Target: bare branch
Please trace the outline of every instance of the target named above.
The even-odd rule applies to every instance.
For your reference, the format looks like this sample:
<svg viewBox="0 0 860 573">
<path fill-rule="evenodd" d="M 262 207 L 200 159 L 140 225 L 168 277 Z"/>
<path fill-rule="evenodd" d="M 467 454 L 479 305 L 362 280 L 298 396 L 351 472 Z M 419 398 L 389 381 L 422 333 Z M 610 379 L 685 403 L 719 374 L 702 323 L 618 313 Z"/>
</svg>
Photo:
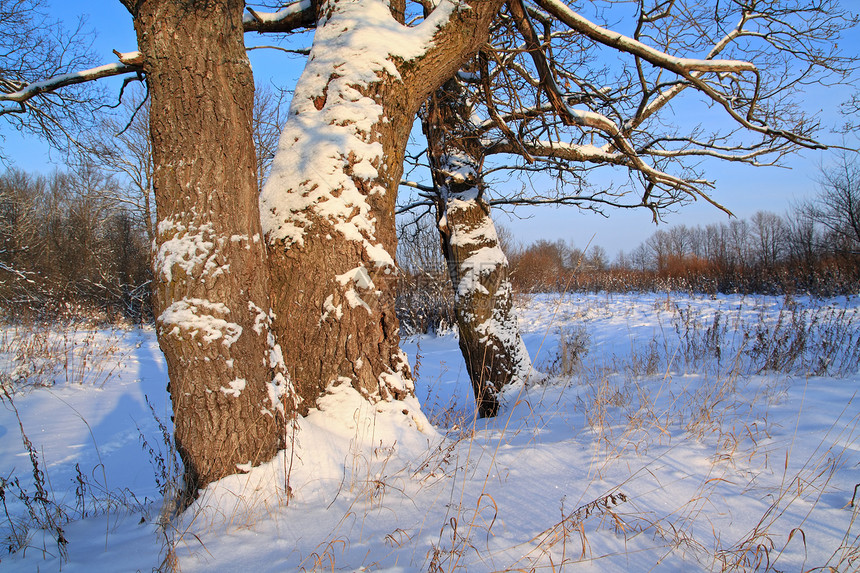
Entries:
<svg viewBox="0 0 860 573">
<path fill-rule="evenodd" d="M 752 63 L 735 60 L 700 60 L 674 57 L 646 45 L 636 40 L 598 26 L 575 12 L 558 0 L 536 0 L 539 5 L 570 27 L 595 41 L 618 50 L 632 54 L 658 67 L 674 72 L 685 79 L 723 108 L 736 121 L 748 129 L 759 133 L 782 137 L 800 146 L 816 149 L 826 149 L 824 145 L 800 134 L 752 121 L 752 117 L 759 95 L 760 76 L 757 69 Z M 756 77 L 754 93 L 748 105 L 748 112 L 744 115 L 738 112 L 731 100 L 702 79 L 702 72 L 714 72 L 729 73 L 752 72 Z"/>
<path fill-rule="evenodd" d="M 291 54 L 304 55 L 306 56 L 310 54 L 310 49 L 305 48 L 297 49 L 293 49 L 285 48 L 280 46 L 268 45 L 259 45 L 257 46 L 250 46 L 246 47 L 246 51 L 249 51 L 263 49 L 270 49 L 280 51 Z"/>
<path fill-rule="evenodd" d="M 526 42 L 527 50 L 532 58 L 539 75 L 539 83 L 543 86 L 551 104 L 567 126 L 576 123 L 567 112 L 567 107 L 557 85 L 552 71 L 544 53 L 537 34 L 533 28 L 525 8 L 520 0 L 508 0 L 508 5 L 512 16 L 519 30 Z"/>
</svg>

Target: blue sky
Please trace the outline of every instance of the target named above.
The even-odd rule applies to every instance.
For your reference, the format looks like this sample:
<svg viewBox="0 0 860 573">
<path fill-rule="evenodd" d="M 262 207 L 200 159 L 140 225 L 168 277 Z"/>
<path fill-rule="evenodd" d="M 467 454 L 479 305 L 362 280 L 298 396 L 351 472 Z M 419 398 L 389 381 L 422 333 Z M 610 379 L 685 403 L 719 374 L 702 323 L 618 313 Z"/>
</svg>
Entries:
<svg viewBox="0 0 860 573">
<path fill-rule="evenodd" d="M 816 189 L 815 181 L 820 167 L 834 160 L 833 152 L 806 151 L 786 161 L 786 168 L 761 168 L 714 162 L 707 167 L 707 178 L 715 181 L 714 198 L 743 219 L 760 210 L 768 210 L 781 214 L 788 210 L 793 202 L 812 196 Z M 582 248 L 589 242 L 603 246 L 612 257 L 620 248 L 629 252 L 656 230 L 647 211 L 611 211 L 609 218 L 571 208 L 545 208 L 523 209 L 517 212 L 521 218 L 513 218 L 498 212 L 497 221 L 510 228 L 517 239 L 526 243 L 542 238 L 568 240 Z M 130 15 L 118 0 L 50 0 L 48 4 L 57 18 L 71 22 L 84 15 L 88 26 L 97 32 L 92 51 L 105 63 L 116 60 L 111 50 L 130 51 L 135 49 L 136 43 Z M 15 165 L 28 171 L 47 172 L 62 164 L 62 154 L 50 151 L 43 143 L 0 126 L 5 137 L 3 145 Z M 283 86 L 292 86 L 301 68 L 297 60 L 271 50 L 254 50 L 250 56 L 257 77 L 270 77 Z M 847 89 L 838 90 L 822 88 L 806 90 L 805 99 L 811 111 L 822 111 L 823 125 L 833 125 L 843 120 L 834 110 L 851 92 Z M 700 200 L 666 216 L 667 225 L 680 224 L 694 225 L 728 220 L 726 215 Z M 860 50 L 860 32 L 853 30 L 840 42 L 844 49 Z M 821 135 L 825 142 L 839 144 L 843 141 L 840 135 Z M 249 35 L 248 43 L 258 42 L 256 35 Z M 855 139 L 845 141 L 850 145 L 858 145 Z"/>
</svg>

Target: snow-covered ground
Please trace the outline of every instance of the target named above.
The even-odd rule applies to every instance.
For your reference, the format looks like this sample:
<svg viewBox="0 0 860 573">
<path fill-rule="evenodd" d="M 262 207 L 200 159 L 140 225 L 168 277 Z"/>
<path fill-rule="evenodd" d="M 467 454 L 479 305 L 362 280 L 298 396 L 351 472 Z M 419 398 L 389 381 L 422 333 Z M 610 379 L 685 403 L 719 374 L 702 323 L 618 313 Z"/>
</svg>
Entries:
<svg viewBox="0 0 860 573">
<path fill-rule="evenodd" d="M 7 385 L 26 386 L 4 399 L 0 414 L 0 472 L 4 502 L 0 509 L 0 571 L 149 571 L 167 563 L 182 571 L 537 571 L 704 571 L 771 569 L 778 571 L 860 571 L 860 372 L 860 301 L 855 297 L 823 301 L 739 296 L 706 297 L 674 294 L 537 296 L 521 300 L 520 319 L 525 341 L 537 367 L 551 375 L 542 383 L 509 389 L 499 418 L 475 421 L 470 389 L 454 335 L 413 337 L 403 342 L 414 368 L 423 412 L 394 416 L 380 408 L 363 409 L 348 391 L 337 390 L 289 436 L 294 448 L 267 465 L 212 485 L 185 514 L 166 521 L 160 493 L 175 475 L 164 430 L 170 419 L 164 364 L 152 330 L 76 330 L 63 334 L 0 329 L 0 370 Z M 23 428 L 39 464 L 36 473 L 21 434 Z"/>
</svg>

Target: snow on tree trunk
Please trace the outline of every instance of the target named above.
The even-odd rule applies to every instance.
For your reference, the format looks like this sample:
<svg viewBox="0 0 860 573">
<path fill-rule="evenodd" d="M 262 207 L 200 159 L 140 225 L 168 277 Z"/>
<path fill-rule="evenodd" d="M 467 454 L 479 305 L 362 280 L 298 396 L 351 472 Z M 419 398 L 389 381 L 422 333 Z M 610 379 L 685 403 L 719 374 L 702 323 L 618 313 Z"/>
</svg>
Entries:
<svg viewBox="0 0 860 573">
<path fill-rule="evenodd" d="M 377 38 L 362 34 L 355 8 L 332 2 L 322 10 L 334 10 L 316 30 L 312 55 L 297 86 L 270 177 L 261 196 L 261 209 L 271 261 L 275 328 L 284 347 L 287 365 L 302 401 L 302 409 L 312 407 L 330 385 L 349 384 L 371 400 L 402 399 L 412 394 L 413 389 L 407 360 L 399 349 L 398 322 L 394 312 L 394 294 L 391 281 L 395 273 L 394 206 L 410 119 L 390 113 L 386 105 L 404 104 L 396 85 L 396 69 L 391 62 L 368 62 L 362 48 Z M 391 20 L 386 8 L 378 4 L 379 18 Z"/>
<path fill-rule="evenodd" d="M 387 4 L 378 0 L 330 0 L 321 3 L 311 56 L 297 87 L 270 177 L 261 195 L 261 213 L 270 257 L 277 338 L 284 347 L 287 365 L 305 409 L 318 405 L 318 397 L 349 386 L 371 403 L 413 398 L 413 386 L 407 361 L 399 346 L 399 324 L 393 309 L 396 241 L 394 210 L 405 148 L 415 114 L 421 103 L 486 36 L 489 22 L 501 2 L 477 1 L 473 7 L 444 0 L 419 26 L 408 27 L 398 23 Z M 409 417 L 409 408 L 399 410 Z"/>
<path fill-rule="evenodd" d="M 155 169 L 154 182 L 158 220 L 155 239 L 154 267 L 158 341 L 167 359 L 177 447 L 185 466 L 187 495 L 194 496 L 198 487 L 272 458 L 283 441 L 285 412 L 291 397 L 280 353 L 270 330 L 270 309 L 266 254 L 260 228 L 251 123 L 254 85 L 243 42 L 242 13 L 245 4 L 240 0 L 214 0 L 204 3 L 145 0 L 127 3 L 133 15 L 152 100 L 150 125 Z"/>
<path fill-rule="evenodd" d="M 424 126 L 430 149 L 430 162 L 437 191 L 437 217 L 444 252 L 455 295 L 454 309 L 459 331 L 459 343 L 473 387 L 479 414 L 484 417 L 495 416 L 499 407 L 498 394 L 508 384 L 517 380 L 525 381 L 531 372 L 531 361 L 520 335 L 516 315 L 513 307 L 512 286 L 508 278 L 508 262 L 500 246 L 488 203 L 482 199 L 482 163 L 480 145 L 473 137 L 466 126 L 470 116 L 467 103 L 462 100 L 462 90 L 456 80 L 449 80 L 429 101 Z"/>
</svg>

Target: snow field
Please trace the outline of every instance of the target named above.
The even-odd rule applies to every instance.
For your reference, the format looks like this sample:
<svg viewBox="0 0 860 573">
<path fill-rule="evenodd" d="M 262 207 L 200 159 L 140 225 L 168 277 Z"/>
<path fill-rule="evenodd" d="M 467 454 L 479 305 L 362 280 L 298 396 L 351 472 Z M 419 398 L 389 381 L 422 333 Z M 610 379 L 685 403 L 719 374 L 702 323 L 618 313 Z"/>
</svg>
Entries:
<svg viewBox="0 0 860 573">
<path fill-rule="evenodd" d="M 550 377 L 541 383 L 507 389 L 499 418 L 475 421 L 470 387 L 454 335 L 412 337 L 402 344 L 416 373 L 416 401 L 371 406 L 341 385 L 287 435 L 293 447 L 268 464 L 211 485 L 185 514 L 163 522 L 159 489 L 172 474 L 159 422 L 170 422 L 164 365 L 151 330 L 78 332 L 99 348 L 115 348 L 102 362 L 120 364 L 103 383 L 76 383 L 56 374 L 50 387 L 32 387 L 11 396 L 48 479 L 53 505 L 66 508 L 64 563 L 54 537 L 31 519 L 8 481 L 17 477 L 22 491 L 34 492 L 33 470 L 8 398 L 0 412 L 0 469 L 8 506 L 0 522 L 4 542 L 11 538 L 10 523 L 27 530 L 22 548 L 0 557 L 2 571 L 147 571 L 166 563 L 181 571 L 457 571 L 647 571 L 859 570 L 860 530 L 855 485 L 860 483 L 860 436 L 857 299 L 816 300 L 667 294 L 538 296 L 528 299 L 519 312 L 522 335 L 536 366 Z M 76 491 L 76 463 L 90 485 L 82 512 Z M 0 373 L 17 369 L 8 351 L 0 355 Z M 0 353 L 11 348 L 8 329 Z"/>
</svg>

